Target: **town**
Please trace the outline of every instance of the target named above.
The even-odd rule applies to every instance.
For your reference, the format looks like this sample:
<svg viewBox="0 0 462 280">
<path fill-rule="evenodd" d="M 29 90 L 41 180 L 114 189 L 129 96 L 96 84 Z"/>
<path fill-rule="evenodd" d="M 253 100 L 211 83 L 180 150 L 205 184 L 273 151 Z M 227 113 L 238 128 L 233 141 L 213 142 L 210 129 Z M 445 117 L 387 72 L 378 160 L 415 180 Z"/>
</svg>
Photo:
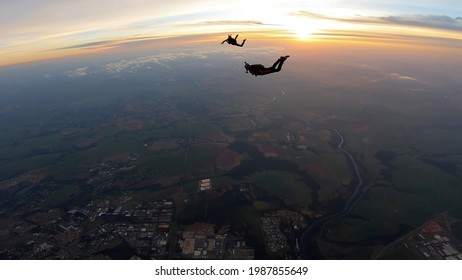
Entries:
<svg viewBox="0 0 462 280">
<path fill-rule="evenodd" d="M 14 205 L 15 211 L 22 211 L 23 218 L 3 227 L 0 233 L 0 239 L 5 245 L 10 241 L 10 246 L 1 246 L 0 259 L 250 259 L 256 259 L 256 253 L 253 245 L 249 245 L 245 237 L 232 234 L 230 223 L 218 225 L 206 222 L 197 222 L 190 224 L 180 224 L 175 221 L 177 206 L 172 198 L 140 202 L 131 195 L 123 192 L 115 196 L 91 200 L 82 206 L 68 206 L 67 210 L 56 208 L 45 210 L 38 208 L 56 192 L 55 185 L 49 182 L 42 188 L 37 188 L 33 199 L 27 196 Z M 271 258 L 294 258 L 298 255 L 295 251 L 295 232 L 298 228 L 295 221 L 301 219 L 296 213 L 284 210 L 262 212 L 259 222 L 263 239 L 265 254 Z M 119 169 L 125 167 L 103 162 L 97 169 L 89 171 L 93 175 L 86 183 L 104 182 L 104 176 L 108 176 L 110 171 L 117 173 Z M 197 181 L 197 194 L 214 196 L 212 179 L 206 178 Z M 250 187 L 240 186 L 236 190 L 238 196 L 249 196 Z M 3 210 L 4 216 L 7 210 Z"/>
</svg>

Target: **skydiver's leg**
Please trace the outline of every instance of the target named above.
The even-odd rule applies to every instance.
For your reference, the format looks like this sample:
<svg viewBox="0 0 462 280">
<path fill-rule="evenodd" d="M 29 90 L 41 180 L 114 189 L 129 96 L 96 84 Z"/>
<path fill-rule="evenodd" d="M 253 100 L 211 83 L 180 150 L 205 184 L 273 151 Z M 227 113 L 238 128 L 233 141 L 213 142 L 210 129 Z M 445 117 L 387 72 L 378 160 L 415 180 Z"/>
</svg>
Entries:
<svg viewBox="0 0 462 280">
<path fill-rule="evenodd" d="M 234 39 L 237 40 L 237 39 L 239 35 L 240 34 L 237 34 Z"/>
<path fill-rule="evenodd" d="M 246 40 L 245 38 L 241 44 L 237 44 L 237 46 L 242 47 L 244 44 Z"/>
<path fill-rule="evenodd" d="M 271 70 L 271 73 L 275 72 L 279 72 L 281 69 L 282 65 L 284 61 L 284 60 L 280 59 L 282 58 L 278 59 L 269 69 Z"/>
<path fill-rule="evenodd" d="M 279 72 L 282 68 L 283 65 L 285 61 L 289 56 L 284 56 L 282 57 L 281 57 L 275 62 L 271 68 L 270 68 L 272 72 Z"/>
</svg>

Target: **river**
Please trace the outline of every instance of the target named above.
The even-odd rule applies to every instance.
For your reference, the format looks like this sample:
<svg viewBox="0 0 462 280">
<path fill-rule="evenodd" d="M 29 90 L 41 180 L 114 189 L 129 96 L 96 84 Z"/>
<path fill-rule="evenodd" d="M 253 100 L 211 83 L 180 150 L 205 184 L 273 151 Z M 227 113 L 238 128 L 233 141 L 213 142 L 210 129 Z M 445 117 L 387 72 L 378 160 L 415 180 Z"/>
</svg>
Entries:
<svg viewBox="0 0 462 280">
<path fill-rule="evenodd" d="M 344 153 L 353 167 L 355 178 L 357 183 L 344 205 L 343 208 L 338 211 L 325 216 L 313 222 L 309 227 L 304 230 L 300 236 L 300 243 L 301 257 L 304 259 L 320 259 L 324 258 L 317 245 L 317 239 L 323 228 L 330 220 L 349 213 L 354 202 L 364 183 L 357 164 L 353 156 L 346 150 L 342 147 L 345 141 L 343 135 L 336 129 L 331 129 L 331 131 L 335 132 L 340 140 L 337 146 L 337 149 Z"/>
</svg>

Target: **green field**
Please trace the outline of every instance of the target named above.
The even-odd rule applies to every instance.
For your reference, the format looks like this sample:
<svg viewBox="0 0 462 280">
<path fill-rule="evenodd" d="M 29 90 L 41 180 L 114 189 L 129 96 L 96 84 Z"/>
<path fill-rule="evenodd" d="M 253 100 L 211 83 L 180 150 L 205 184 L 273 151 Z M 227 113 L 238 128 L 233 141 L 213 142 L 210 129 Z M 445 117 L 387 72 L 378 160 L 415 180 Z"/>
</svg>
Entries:
<svg viewBox="0 0 462 280">
<path fill-rule="evenodd" d="M 44 207 L 49 208 L 54 208 L 60 206 L 77 197 L 81 191 L 82 190 L 78 187 L 80 186 L 72 185 L 64 185 L 59 187 L 44 203 Z"/>
<path fill-rule="evenodd" d="M 301 208 L 309 206 L 312 202 L 311 190 L 309 188 L 301 179 L 288 172 L 268 171 L 266 172 L 260 172 L 251 176 L 251 181 L 266 191 L 284 201 L 289 205 L 296 206 Z"/>
</svg>

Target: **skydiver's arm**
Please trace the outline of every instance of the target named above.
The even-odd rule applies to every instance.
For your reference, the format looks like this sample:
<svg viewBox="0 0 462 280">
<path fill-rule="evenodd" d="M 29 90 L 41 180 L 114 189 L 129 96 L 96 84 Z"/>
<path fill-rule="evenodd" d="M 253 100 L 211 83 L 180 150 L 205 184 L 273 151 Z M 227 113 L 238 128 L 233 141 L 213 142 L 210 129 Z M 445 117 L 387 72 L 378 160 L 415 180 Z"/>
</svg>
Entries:
<svg viewBox="0 0 462 280">
<path fill-rule="evenodd" d="M 228 39 L 226 39 L 220 44 L 222 44 L 228 41 Z"/>
</svg>

